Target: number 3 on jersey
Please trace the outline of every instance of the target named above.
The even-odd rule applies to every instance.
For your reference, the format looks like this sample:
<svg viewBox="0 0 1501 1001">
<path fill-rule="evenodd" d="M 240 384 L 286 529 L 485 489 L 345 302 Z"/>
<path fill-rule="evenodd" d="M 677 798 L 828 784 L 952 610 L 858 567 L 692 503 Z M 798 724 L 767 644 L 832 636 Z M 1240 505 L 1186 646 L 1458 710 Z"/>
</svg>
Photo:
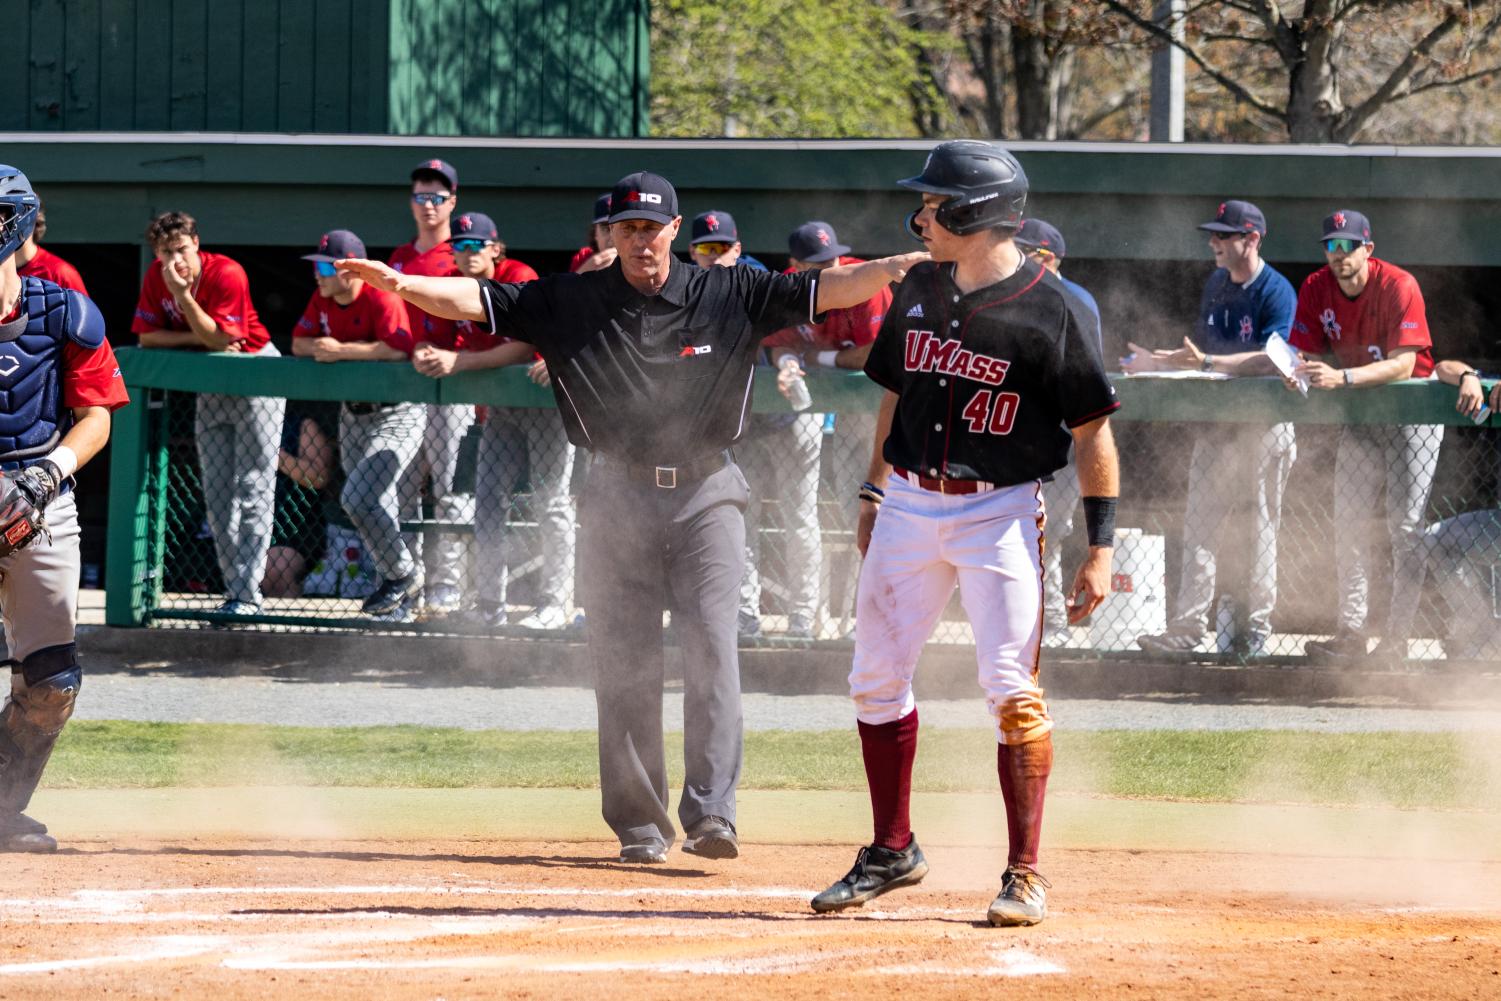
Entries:
<svg viewBox="0 0 1501 1001">
<path fill-rule="evenodd" d="M 962 415 L 968 422 L 971 433 L 979 434 L 1008 435 L 1012 430 L 1020 400 L 1019 394 L 1012 392 L 993 392 L 989 389 L 980 389 L 963 408 Z"/>
</svg>

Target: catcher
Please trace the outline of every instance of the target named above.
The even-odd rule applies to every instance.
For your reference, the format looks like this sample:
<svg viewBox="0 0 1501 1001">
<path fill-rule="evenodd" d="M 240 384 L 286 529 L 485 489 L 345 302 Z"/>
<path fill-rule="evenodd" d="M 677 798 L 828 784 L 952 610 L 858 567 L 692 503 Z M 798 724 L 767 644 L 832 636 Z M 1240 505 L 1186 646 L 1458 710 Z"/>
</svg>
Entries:
<svg viewBox="0 0 1501 1001">
<path fill-rule="evenodd" d="M 81 680 L 74 633 L 80 566 L 79 530 L 72 488 L 74 471 L 98 453 L 109 438 L 112 411 L 129 402 L 98 308 L 84 295 L 36 277 L 19 277 L 15 253 L 33 231 L 38 201 L 25 176 L 13 167 L 0 165 L 0 601 L 11 680 L 9 696 L 0 710 L 0 852 L 50 852 L 58 847 L 45 826 L 24 814 L 60 731 L 72 713 Z"/>
</svg>

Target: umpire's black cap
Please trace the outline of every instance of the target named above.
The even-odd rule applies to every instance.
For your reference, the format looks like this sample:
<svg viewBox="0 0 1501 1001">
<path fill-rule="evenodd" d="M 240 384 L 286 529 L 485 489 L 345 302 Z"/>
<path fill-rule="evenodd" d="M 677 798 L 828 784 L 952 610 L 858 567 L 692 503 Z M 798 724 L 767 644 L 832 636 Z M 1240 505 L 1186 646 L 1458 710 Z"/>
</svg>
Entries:
<svg viewBox="0 0 1501 1001">
<path fill-rule="evenodd" d="M 609 219 L 610 224 L 635 219 L 644 219 L 668 225 L 679 215 L 676 191 L 671 183 L 658 175 L 644 171 L 631 174 L 618 181 L 611 193 L 611 212 Z"/>
</svg>

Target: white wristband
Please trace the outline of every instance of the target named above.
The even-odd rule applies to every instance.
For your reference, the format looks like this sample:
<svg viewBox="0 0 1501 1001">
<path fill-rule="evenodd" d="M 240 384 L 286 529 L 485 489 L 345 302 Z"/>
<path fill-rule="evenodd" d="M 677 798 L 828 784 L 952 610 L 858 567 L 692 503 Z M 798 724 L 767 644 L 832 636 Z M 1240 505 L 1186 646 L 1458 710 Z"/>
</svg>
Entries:
<svg viewBox="0 0 1501 1001">
<path fill-rule="evenodd" d="M 59 445 L 46 458 L 56 466 L 64 479 L 72 476 L 77 470 L 79 463 L 76 453 L 70 448 L 64 445 Z"/>
<path fill-rule="evenodd" d="M 837 367 L 837 350 L 827 350 L 818 352 L 816 356 L 817 363 L 821 366 L 828 367 Z"/>
</svg>

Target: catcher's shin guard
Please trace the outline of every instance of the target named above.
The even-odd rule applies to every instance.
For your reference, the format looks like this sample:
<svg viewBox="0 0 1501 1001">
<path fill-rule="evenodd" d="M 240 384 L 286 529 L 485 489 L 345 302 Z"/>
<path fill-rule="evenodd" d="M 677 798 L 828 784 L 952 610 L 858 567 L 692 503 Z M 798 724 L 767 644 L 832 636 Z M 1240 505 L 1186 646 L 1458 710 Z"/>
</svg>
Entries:
<svg viewBox="0 0 1501 1001">
<path fill-rule="evenodd" d="M 76 659 L 76 644 L 64 644 L 35 652 L 12 670 L 11 697 L 0 712 L 0 813 L 19 813 L 26 808 L 39 781 L 57 738 L 72 713 L 81 682 L 82 670 Z"/>
</svg>

